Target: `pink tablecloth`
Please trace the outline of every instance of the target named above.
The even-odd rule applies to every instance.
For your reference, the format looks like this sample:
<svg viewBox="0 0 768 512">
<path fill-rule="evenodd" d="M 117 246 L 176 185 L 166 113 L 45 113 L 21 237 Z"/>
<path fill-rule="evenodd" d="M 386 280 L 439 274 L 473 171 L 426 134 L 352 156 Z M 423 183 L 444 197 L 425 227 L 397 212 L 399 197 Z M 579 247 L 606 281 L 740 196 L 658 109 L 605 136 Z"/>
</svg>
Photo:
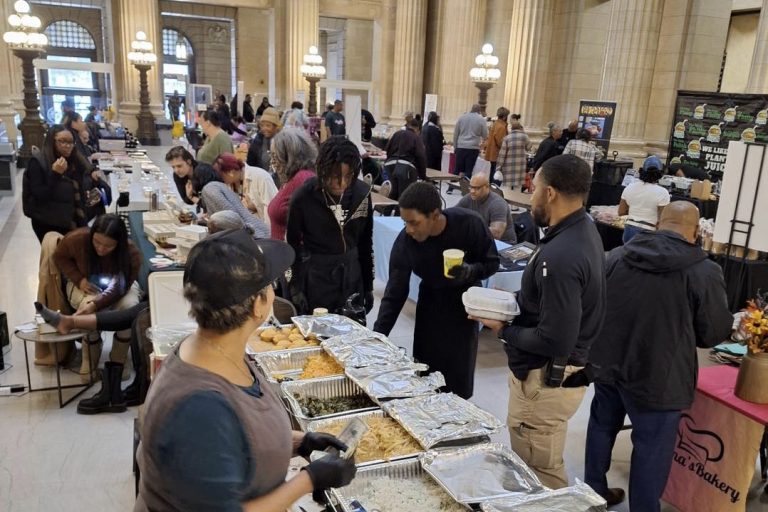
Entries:
<svg viewBox="0 0 768 512">
<path fill-rule="evenodd" d="M 734 389 L 738 373 L 738 368 L 726 365 L 711 366 L 699 370 L 697 390 L 732 409 L 763 425 L 768 425 L 768 404 L 756 404 L 742 400 L 734 395 Z"/>
</svg>

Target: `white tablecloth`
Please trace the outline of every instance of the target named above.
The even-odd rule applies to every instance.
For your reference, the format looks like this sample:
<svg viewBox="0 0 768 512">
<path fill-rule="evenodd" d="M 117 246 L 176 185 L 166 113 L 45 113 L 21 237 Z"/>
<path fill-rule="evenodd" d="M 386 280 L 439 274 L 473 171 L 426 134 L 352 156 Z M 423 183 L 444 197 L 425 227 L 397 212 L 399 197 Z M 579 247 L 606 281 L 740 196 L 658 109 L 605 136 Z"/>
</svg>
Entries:
<svg viewBox="0 0 768 512">
<path fill-rule="evenodd" d="M 390 256 L 395 240 L 405 225 L 400 217 L 382 217 L 374 217 L 373 238 L 375 265 L 375 276 L 384 283 L 388 282 Z M 482 283 L 484 286 L 516 293 L 520 290 L 523 271 L 498 272 Z M 418 293 L 420 278 L 412 274 L 410 285 L 409 298 L 415 302 L 418 298 Z M 507 248 L 508 244 L 497 240 L 496 244 L 498 251 Z"/>
</svg>

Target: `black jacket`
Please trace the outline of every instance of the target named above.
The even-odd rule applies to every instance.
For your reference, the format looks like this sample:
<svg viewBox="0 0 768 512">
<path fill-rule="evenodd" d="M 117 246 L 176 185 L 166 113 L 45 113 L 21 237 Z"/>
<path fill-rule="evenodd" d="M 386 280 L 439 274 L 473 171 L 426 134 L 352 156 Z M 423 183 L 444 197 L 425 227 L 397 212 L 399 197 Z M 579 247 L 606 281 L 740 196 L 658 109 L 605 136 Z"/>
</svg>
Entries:
<svg viewBox="0 0 768 512">
<path fill-rule="evenodd" d="M 251 141 L 247 155 L 246 163 L 250 166 L 259 167 L 266 170 L 270 170 L 270 162 L 263 159 L 261 151 L 263 143 L 269 144 L 271 139 L 267 141 L 261 133 L 257 133 Z"/>
<path fill-rule="evenodd" d="M 250 101 L 248 101 L 243 103 L 243 116 L 244 120 L 248 123 L 253 123 L 255 118 L 254 111 Z"/>
<path fill-rule="evenodd" d="M 78 219 L 75 213 L 75 181 L 78 185 L 80 190 L 80 206 L 88 218 L 88 211 L 85 200 L 87 191 L 93 186 L 89 175 L 90 167 L 79 169 L 70 168 L 62 175 L 53 171 L 50 164 L 46 162 L 44 155 L 38 150 L 33 150 L 32 156 L 28 162 L 23 179 L 22 190 L 22 200 L 23 212 L 26 216 L 43 224 L 67 229 L 84 226 L 90 218 Z"/>
<path fill-rule="evenodd" d="M 341 202 L 346 212 L 343 228 L 338 223 L 326 200 L 325 193 L 320 189 L 317 177 L 309 179 L 293 193 L 288 215 L 286 240 L 294 249 L 297 255 L 292 274 L 298 279 L 298 287 L 304 291 L 310 302 L 310 310 L 316 307 L 327 307 L 331 312 L 339 308 L 350 294 L 356 292 L 367 292 L 373 290 L 373 252 L 372 243 L 373 221 L 369 186 L 360 180 L 356 180 L 343 196 Z M 344 267 L 335 282 L 325 282 L 339 265 Z M 321 267 L 325 273 L 318 276 Z"/>
<path fill-rule="evenodd" d="M 426 164 L 427 168 L 440 170 L 441 168 L 443 147 L 445 143 L 442 129 L 434 124 L 428 123 L 422 127 L 421 137 L 424 144 L 426 156 Z"/>
<path fill-rule="evenodd" d="M 503 329 L 501 336 L 504 340 L 510 368 L 518 379 L 525 380 L 529 370 L 543 367 L 553 358 L 568 357 L 569 364 L 585 366 L 590 347 L 601 331 L 605 312 L 605 292 L 604 253 L 601 240 L 594 224 L 583 209 L 579 209 L 548 230 L 523 274 L 521 291 L 517 298 L 521 313 L 512 324 Z"/>
<path fill-rule="evenodd" d="M 724 280 L 721 269 L 697 246 L 686 241 L 678 234 L 668 231 L 637 234 L 627 245 L 612 250 L 607 259 L 607 288 L 608 306 L 603 330 L 591 349 L 589 359 L 591 364 L 600 366 L 597 381 L 616 384 L 626 391 L 639 406 L 655 410 L 681 410 L 690 407 L 694 395 L 698 369 L 696 347 L 708 348 L 718 344 L 729 336 L 733 319 L 728 307 Z"/>
<path fill-rule="evenodd" d="M 553 157 L 562 154 L 564 147 L 560 145 L 558 140 L 556 140 L 551 137 L 546 137 L 540 144 L 534 157 L 532 165 L 532 169 L 535 170 L 539 169 L 544 162 Z"/>
<path fill-rule="evenodd" d="M 389 140 L 386 147 L 387 159 L 404 159 L 414 164 L 419 179 L 426 180 L 426 164 L 425 147 L 419 135 L 410 129 L 396 131 Z"/>
</svg>

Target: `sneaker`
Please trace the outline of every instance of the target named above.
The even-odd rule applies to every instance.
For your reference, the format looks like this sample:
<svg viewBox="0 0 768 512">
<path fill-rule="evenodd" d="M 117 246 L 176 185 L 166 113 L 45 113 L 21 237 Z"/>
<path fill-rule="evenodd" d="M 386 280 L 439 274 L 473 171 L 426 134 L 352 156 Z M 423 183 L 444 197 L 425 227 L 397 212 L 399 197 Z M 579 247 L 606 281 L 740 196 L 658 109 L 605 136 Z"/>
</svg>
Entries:
<svg viewBox="0 0 768 512">
<path fill-rule="evenodd" d="M 617 505 L 625 500 L 625 491 L 620 488 L 609 488 L 606 493 L 602 494 L 602 496 L 607 502 L 607 506 L 610 507 Z"/>
</svg>

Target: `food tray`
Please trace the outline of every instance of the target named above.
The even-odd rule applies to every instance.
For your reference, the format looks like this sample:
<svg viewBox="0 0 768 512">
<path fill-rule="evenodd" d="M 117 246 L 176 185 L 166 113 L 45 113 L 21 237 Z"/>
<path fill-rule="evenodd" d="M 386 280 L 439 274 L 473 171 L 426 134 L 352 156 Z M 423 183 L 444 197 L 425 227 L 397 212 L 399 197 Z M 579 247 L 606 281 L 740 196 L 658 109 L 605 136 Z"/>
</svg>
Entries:
<svg viewBox="0 0 768 512">
<path fill-rule="evenodd" d="M 331 493 L 342 512 L 356 512 L 349 503 L 356 499 L 367 483 L 385 477 L 410 480 L 425 476 L 431 479 L 421 466 L 418 460 L 414 458 L 379 464 L 359 468 L 353 481 L 346 487 L 339 489 L 332 489 Z M 466 505 L 456 503 L 460 506 L 469 509 Z M 364 507 L 366 503 L 362 503 Z"/>
<path fill-rule="evenodd" d="M 343 368 L 360 368 L 379 364 L 383 361 L 394 364 L 400 362 L 408 362 L 409 358 L 405 354 L 405 349 L 395 345 L 384 335 L 373 332 L 358 331 L 346 335 L 331 337 L 321 343 L 323 347 Z"/>
<path fill-rule="evenodd" d="M 308 422 L 306 432 L 322 432 L 327 425 L 340 421 L 348 421 L 356 417 L 365 420 L 369 418 L 382 418 L 387 416 L 381 409 L 372 411 L 342 415 L 331 418 L 313 421 Z M 407 459 L 412 459 L 423 453 L 422 451 L 415 451 L 415 452 L 398 456 L 388 460 L 383 459 L 379 459 L 357 464 L 358 468 L 389 462 Z"/>
<path fill-rule="evenodd" d="M 467 504 L 475 504 L 487 501 L 541 492 L 545 489 L 536 476 L 514 452 L 497 443 L 485 443 L 478 445 L 452 450 L 430 451 L 419 457 L 423 467 L 456 501 Z"/>
<path fill-rule="evenodd" d="M 292 317 L 291 319 L 305 337 L 311 334 L 324 338 L 348 334 L 353 332 L 370 333 L 368 329 L 350 318 L 335 314 L 325 314 L 327 315 L 315 316 L 305 315 Z"/>
<path fill-rule="evenodd" d="M 317 355 L 324 353 L 323 349 L 318 347 L 312 347 L 285 351 L 267 352 L 254 355 L 254 360 L 264 375 L 268 382 L 279 388 L 279 383 L 286 379 L 292 380 L 297 378 L 302 373 L 304 366 L 310 356 Z M 275 374 L 283 376 L 279 381 L 275 376 Z"/>
<path fill-rule="evenodd" d="M 458 445 L 460 446 L 487 440 L 489 435 L 503 427 L 503 423 L 489 413 L 481 409 L 474 404 L 451 393 L 441 393 L 434 395 L 427 395 L 411 398 L 390 401 L 382 404 L 383 409 L 403 426 L 426 450 L 439 446 Z"/>
<path fill-rule="evenodd" d="M 485 512 L 607 512 L 607 502 L 589 486 L 577 479 L 574 486 L 553 490 L 546 490 L 540 493 L 529 495 L 523 495 L 504 499 L 481 503 L 481 510 Z"/>
<path fill-rule="evenodd" d="M 318 341 L 318 345 L 278 349 L 273 343 L 263 341 L 259 335 L 262 331 L 271 327 L 276 328 L 281 328 L 288 327 L 295 328 L 296 326 L 292 324 L 280 324 L 278 325 L 264 324 L 256 329 L 252 335 L 250 336 L 246 345 L 246 353 L 252 356 L 263 353 L 271 353 L 300 350 L 311 348 L 319 348 L 319 339 Z"/>
<path fill-rule="evenodd" d="M 290 411 L 303 431 L 307 431 L 307 426 L 310 422 L 324 419 L 335 418 L 355 413 L 378 410 L 377 406 L 373 405 L 366 408 L 350 410 L 326 415 L 311 417 L 304 414 L 299 402 L 293 394 L 297 394 L 302 398 L 310 396 L 323 399 L 352 396 L 366 396 L 363 390 L 347 377 L 340 376 L 317 379 L 283 382 L 281 388 L 283 396 L 288 405 Z"/>
</svg>

